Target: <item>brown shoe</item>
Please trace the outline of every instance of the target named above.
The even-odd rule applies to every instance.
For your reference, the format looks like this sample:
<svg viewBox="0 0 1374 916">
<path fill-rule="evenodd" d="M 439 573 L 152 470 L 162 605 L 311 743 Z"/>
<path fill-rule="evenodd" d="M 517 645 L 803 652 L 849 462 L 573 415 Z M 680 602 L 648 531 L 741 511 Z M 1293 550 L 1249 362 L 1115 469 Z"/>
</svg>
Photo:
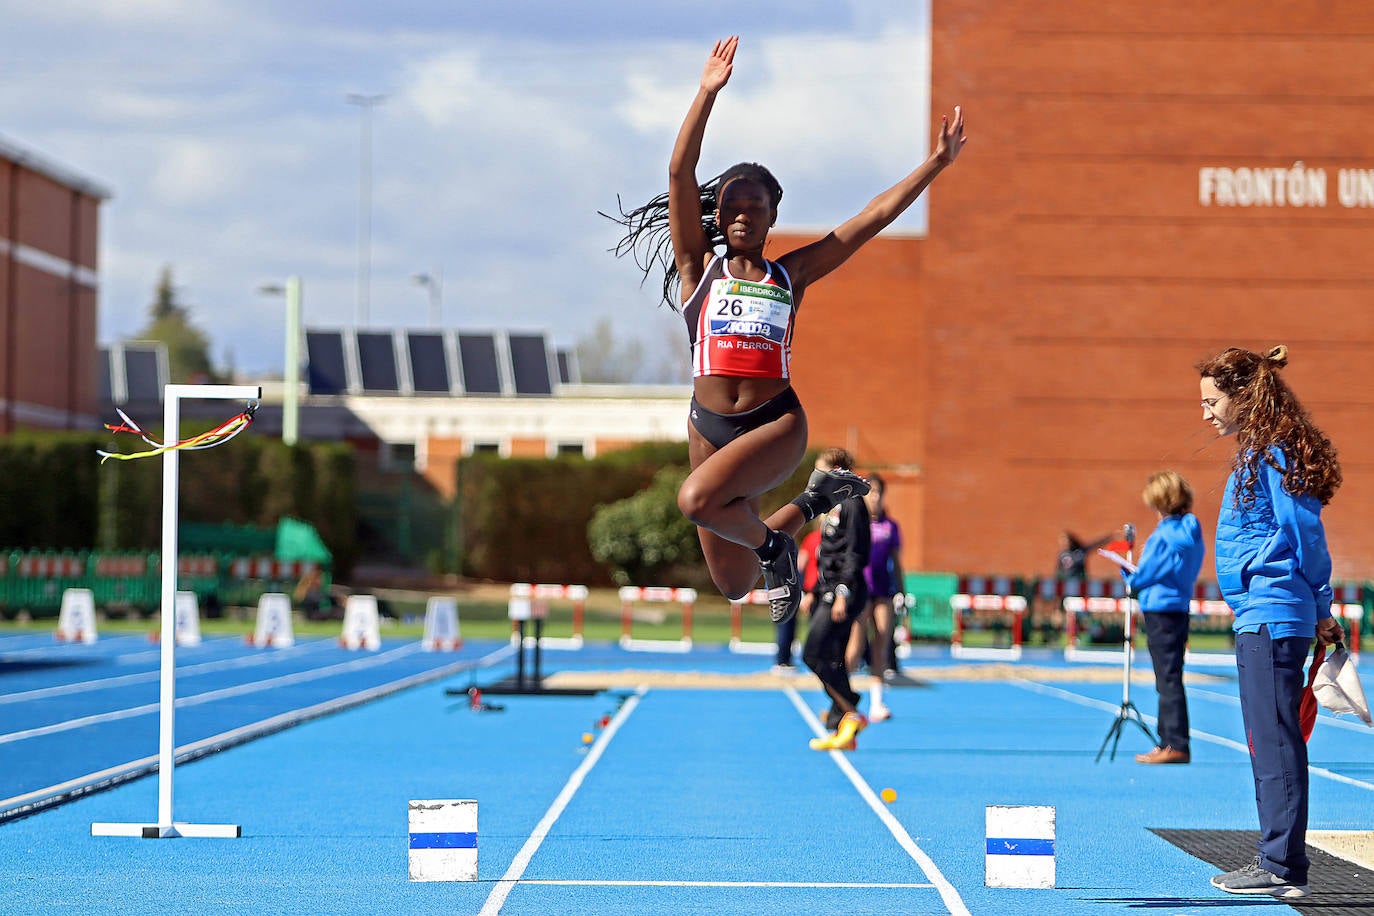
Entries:
<svg viewBox="0 0 1374 916">
<path fill-rule="evenodd" d="M 1186 751 L 1180 751 L 1167 746 L 1153 748 L 1150 752 L 1135 755 L 1136 762 L 1142 764 L 1190 764 L 1190 753 Z"/>
</svg>

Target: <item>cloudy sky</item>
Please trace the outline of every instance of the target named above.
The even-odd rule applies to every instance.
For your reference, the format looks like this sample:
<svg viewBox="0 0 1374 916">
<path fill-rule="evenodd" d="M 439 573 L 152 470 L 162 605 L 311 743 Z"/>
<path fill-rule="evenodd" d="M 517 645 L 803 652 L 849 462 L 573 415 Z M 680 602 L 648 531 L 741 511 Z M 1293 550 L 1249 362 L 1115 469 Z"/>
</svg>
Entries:
<svg viewBox="0 0 1374 916">
<path fill-rule="evenodd" d="M 637 268 L 606 253 L 619 234 L 597 211 L 642 202 L 665 188 L 667 156 L 714 39 L 740 33 L 734 76 L 718 102 L 707 134 L 700 178 L 746 158 L 767 163 L 785 187 L 780 226 L 829 229 L 917 164 L 928 151 L 928 0 L 756 0 L 751 4 L 669 0 L 310 0 L 0 0 L 0 137 L 107 187 L 114 195 L 102 210 L 100 332 L 102 343 L 132 335 L 144 324 L 159 270 L 168 264 L 194 321 L 209 334 L 214 359 L 248 373 L 281 373 L 281 301 L 256 291 L 293 273 L 303 277 L 306 324 L 316 328 L 360 325 L 360 239 L 364 110 L 348 94 L 385 96 L 371 112 L 371 246 L 366 318 L 371 327 L 420 327 L 430 323 L 432 301 L 415 275 L 442 276 L 442 323 L 451 328 L 546 329 L 559 346 L 571 346 L 608 319 L 618 340 L 643 340 L 654 365 L 686 368 L 680 319 L 656 307 L 657 281 L 642 286 Z M 912 212 L 900 228 L 918 231 L 923 213 Z"/>
</svg>

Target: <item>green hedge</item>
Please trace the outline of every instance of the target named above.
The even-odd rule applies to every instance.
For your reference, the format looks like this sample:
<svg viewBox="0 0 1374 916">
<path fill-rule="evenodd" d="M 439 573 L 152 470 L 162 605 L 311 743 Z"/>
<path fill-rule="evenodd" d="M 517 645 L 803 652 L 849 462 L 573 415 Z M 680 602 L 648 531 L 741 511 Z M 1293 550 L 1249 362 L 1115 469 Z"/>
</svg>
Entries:
<svg viewBox="0 0 1374 916">
<path fill-rule="evenodd" d="M 672 575 L 676 580 L 635 584 L 706 587 L 710 584 L 698 551 L 688 558 L 680 553 L 682 519 L 677 510 L 673 469 L 679 482 L 689 463 L 686 443 L 652 443 L 590 459 L 570 455 L 551 459 L 506 459 L 480 453 L 458 461 L 455 524 L 461 573 L 474 578 L 562 584 L 613 585 L 619 579 Z M 631 537 L 648 556 L 635 559 L 623 544 L 607 551 L 608 563 L 597 562 L 589 542 L 589 526 L 599 508 L 634 498 L 643 491 L 648 493 L 612 514 L 617 525 L 664 525 L 670 529 L 666 539 Z M 808 454 L 791 478 L 761 500 L 764 517 L 799 493 L 810 473 L 815 456 Z M 659 471 L 666 471 L 658 486 L 652 486 Z"/>
<path fill-rule="evenodd" d="M 0 439 L 0 544 L 26 549 L 105 550 L 156 550 L 161 546 L 162 462 L 157 458 L 101 463 L 95 451 L 115 446 L 107 434 L 22 431 Z M 355 560 L 353 453 L 350 447 L 331 443 L 311 443 L 288 447 L 277 440 L 247 434 L 212 450 L 183 452 L 180 459 L 179 514 L 181 521 L 273 526 L 283 514 L 311 521 L 334 554 L 336 574 L 349 569 Z"/>
</svg>

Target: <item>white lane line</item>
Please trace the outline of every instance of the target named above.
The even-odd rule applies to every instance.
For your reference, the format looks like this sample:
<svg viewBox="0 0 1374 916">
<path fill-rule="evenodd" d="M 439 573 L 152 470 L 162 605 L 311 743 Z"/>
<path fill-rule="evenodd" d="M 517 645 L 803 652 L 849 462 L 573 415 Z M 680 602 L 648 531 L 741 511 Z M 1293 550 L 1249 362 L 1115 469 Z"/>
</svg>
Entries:
<svg viewBox="0 0 1374 916">
<path fill-rule="evenodd" d="M 414 643 L 377 655 L 352 661 L 214 690 L 177 699 L 176 708 L 187 707 L 318 679 L 340 673 L 368 668 L 388 663 L 397 657 L 421 651 L 421 644 Z M 0 745 L 41 736 L 153 713 L 160 709 L 160 702 L 147 704 L 69 720 L 0 735 Z"/>
<path fill-rule="evenodd" d="M 83 649 L 95 650 L 95 645 L 82 643 L 72 644 L 65 644 L 54 640 L 50 644 L 21 649 L 0 651 L 0 660 L 11 661 L 17 658 L 34 655 L 53 655 L 56 659 L 55 653 L 69 653 Z M 134 636 L 118 636 L 101 639 L 97 645 L 104 649 L 113 643 L 143 638 Z M 85 651 L 77 658 L 84 659 L 99 658 L 97 651 Z"/>
<path fill-rule="evenodd" d="M 1315 723 L 1319 726 L 1332 727 L 1368 735 L 1374 735 L 1370 727 L 1365 725 L 1357 719 L 1342 719 L 1333 714 L 1321 714 L 1321 710 Z M 1220 693 L 1200 688 L 1189 688 L 1188 693 L 1190 697 L 1196 696 L 1207 700 L 1237 707 L 1240 705 L 1238 697 Z"/>
<path fill-rule="evenodd" d="M 1010 679 L 1006 683 L 1020 688 L 1060 698 L 1080 705 L 1112 712 L 1120 712 L 1121 703 L 1114 704 L 1078 694 L 1056 687 L 1025 679 Z M 1229 748 L 1249 757 L 1249 747 L 1245 744 L 1231 739 L 1190 728 L 1190 737 Z M 1374 791 L 1374 783 L 1358 780 L 1309 763 L 1309 772 L 1333 781 L 1368 790 Z M 1158 718 L 1141 713 L 1142 717 L 1148 724 L 1157 726 Z"/>
<path fill-rule="evenodd" d="M 295 655 L 307 650 L 338 645 L 337 638 L 324 637 L 316 639 L 303 639 L 288 647 L 279 649 L 267 649 L 258 646 L 253 651 L 260 652 L 271 652 L 281 655 Z M 160 647 L 134 653 L 124 654 L 115 657 L 114 662 L 119 665 L 141 664 L 150 661 L 160 661 Z M 194 651 L 198 649 L 215 649 L 228 648 L 228 644 L 244 645 L 242 638 L 228 637 L 213 637 L 205 640 L 197 647 L 179 647 L 178 652 Z"/>
<path fill-rule="evenodd" d="M 686 887 L 709 888 L 792 888 L 815 889 L 930 889 L 936 886 L 929 883 L 843 882 L 779 882 L 757 881 L 686 881 L 664 880 L 591 880 L 549 879 L 527 879 L 520 882 L 527 885 L 585 886 L 598 887 Z"/>
<path fill-rule="evenodd" d="M 504 646 L 474 661 L 460 661 L 435 669 L 419 672 L 394 681 L 318 703 L 309 707 L 280 714 L 178 747 L 175 752 L 175 761 L 178 765 L 334 712 L 338 712 L 405 689 L 452 675 L 471 668 L 484 668 L 514 655 L 514 647 Z M 102 788 L 108 788 L 157 771 L 160 755 L 154 754 L 54 785 L 0 801 L 0 824 L 9 817 L 50 806 L 55 802 L 72 799 Z"/>
<path fill-rule="evenodd" d="M 860 795 L 889 830 L 900 845 L 917 864 L 939 893 L 952 916 L 970 916 L 970 912 L 953 886 L 943 875 L 930 857 L 919 847 L 906 830 L 860 775 L 841 751 L 829 751 L 830 757 L 848 778 Z M 817 737 L 827 734 L 820 722 L 808 707 L 794 687 L 786 686 L 784 692 Z"/>
<path fill-rule="evenodd" d="M 149 681 L 156 681 L 160 676 L 160 670 L 155 668 L 148 671 L 53 686 L 8 694 L 0 694 L 0 704 L 12 703 L 120 686 Z M 333 640 L 322 640 L 283 650 L 271 650 L 271 654 L 255 654 L 176 667 L 177 679 L 209 672 L 264 665 L 296 657 L 300 650 L 334 642 Z"/>
<path fill-rule="evenodd" d="M 517 854 L 501 879 L 497 881 L 479 913 L 479 916 L 496 916 L 515 885 L 519 881 L 533 856 L 621 726 L 635 710 L 641 697 L 649 691 L 642 685 L 619 709 L 581 764 L 573 773 L 559 794 Z"/>
</svg>

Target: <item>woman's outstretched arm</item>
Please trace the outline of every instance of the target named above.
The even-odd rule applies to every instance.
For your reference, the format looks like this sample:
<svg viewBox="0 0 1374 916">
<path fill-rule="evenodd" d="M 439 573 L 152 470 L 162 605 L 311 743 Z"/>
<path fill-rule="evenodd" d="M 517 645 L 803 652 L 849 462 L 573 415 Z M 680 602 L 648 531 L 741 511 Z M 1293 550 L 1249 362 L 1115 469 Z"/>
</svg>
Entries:
<svg viewBox="0 0 1374 916">
<path fill-rule="evenodd" d="M 781 258 L 796 286 L 802 289 L 839 267 L 863 245 L 891 223 L 915 202 L 940 172 L 952 164 L 966 142 L 962 109 L 955 106 L 953 123 L 947 116 L 943 118 L 935 149 L 923 163 L 899 182 L 877 196 L 859 213 L 848 220 L 825 237 Z"/>
<path fill-rule="evenodd" d="M 716 95 L 727 83 L 732 71 L 732 64 L 739 38 L 733 36 L 716 43 L 704 67 L 699 89 L 679 131 L 669 164 L 669 223 L 675 261 L 682 283 L 683 297 L 690 295 L 700 280 L 710 245 L 702 226 L 700 194 L 696 171 L 705 129 Z"/>
</svg>

